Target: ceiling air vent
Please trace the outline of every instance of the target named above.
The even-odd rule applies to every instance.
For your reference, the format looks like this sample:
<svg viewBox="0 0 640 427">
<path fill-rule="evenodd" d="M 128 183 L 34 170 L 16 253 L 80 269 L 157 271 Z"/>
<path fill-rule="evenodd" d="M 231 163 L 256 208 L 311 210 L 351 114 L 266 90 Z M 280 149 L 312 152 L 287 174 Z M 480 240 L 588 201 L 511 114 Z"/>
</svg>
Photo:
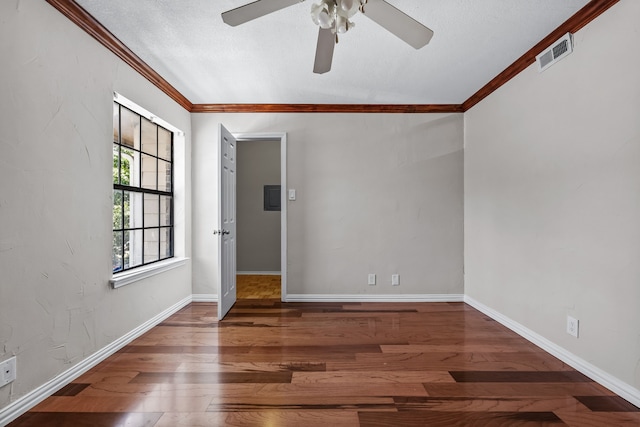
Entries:
<svg viewBox="0 0 640 427">
<path fill-rule="evenodd" d="M 571 33 L 568 33 L 551 46 L 535 57 L 538 64 L 539 72 L 542 72 L 563 58 L 572 53 L 572 37 Z"/>
</svg>

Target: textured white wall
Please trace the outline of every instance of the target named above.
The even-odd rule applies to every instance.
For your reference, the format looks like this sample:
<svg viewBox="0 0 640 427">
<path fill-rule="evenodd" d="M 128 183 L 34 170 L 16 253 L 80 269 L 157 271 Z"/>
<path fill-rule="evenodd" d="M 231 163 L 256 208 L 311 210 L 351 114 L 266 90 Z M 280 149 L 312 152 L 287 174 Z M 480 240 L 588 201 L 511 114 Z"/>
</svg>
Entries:
<svg viewBox="0 0 640 427">
<path fill-rule="evenodd" d="M 232 133 L 287 132 L 287 151 L 288 187 L 297 189 L 297 200 L 288 204 L 288 294 L 461 294 L 463 290 L 462 266 L 463 246 L 463 119 L 461 114 L 194 114 L 192 118 L 193 138 L 193 188 L 198 197 L 194 199 L 194 293 L 216 293 L 216 240 L 212 233 L 216 226 L 217 125 L 221 121 Z M 378 273 L 379 283 L 374 288 L 367 285 L 367 273 Z M 391 273 L 401 274 L 401 285 L 395 288 L 390 285 Z"/>
<path fill-rule="evenodd" d="M 623 0 L 575 35 L 575 52 L 540 75 L 533 65 L 465 114 L 465 294 L 502 313 L 635 388 L 640 388 L 640 188 L 640 36 L 637 19 L 640 15 L 640 1 Z M 580 336 L 577 340 L 565 333 L 567 313 L 580 320 Z"/>
<path fill-rule="evenodd" d="M 112 104 L 113 92 L 117 91 L 186 132 L 187 146 L 177 149 L 177 155 L 189 165 L 190 115 L 44 1 L 2 1 L 0 5 L 0 94 L 0 254 L 0 361 L 17 354 L 18 377 L 15 382 L 0 389 L 0 409 L 61 373 L 192 293 L 190 264 L 161 275 L 115 290 L 110 288 L 112 191 L 111 176 Z M 186 190 L 178 208 L 186 220 L 181 226 L 190 234 L 190 170 L 185 170 L 176 178 Z M 190 240 L 189 236 L 181 244 L 186 255 L 190 253 Z"/>
</svg>

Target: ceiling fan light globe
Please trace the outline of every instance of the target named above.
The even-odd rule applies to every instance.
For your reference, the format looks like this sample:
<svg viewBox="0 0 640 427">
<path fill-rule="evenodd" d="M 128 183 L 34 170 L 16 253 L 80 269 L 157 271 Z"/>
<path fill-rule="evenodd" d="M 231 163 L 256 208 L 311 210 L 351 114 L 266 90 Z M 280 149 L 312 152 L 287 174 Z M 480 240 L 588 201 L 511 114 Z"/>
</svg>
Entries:
<svg viewBox="0 0 640 427">
<path fill-rule="evenodd" d="M 355 0 L 341 0 L 340 3 L 340 8 L 344 11 L 346 12 L 350 10 L 353 6 L 355 2 L 353 1 Z"/>
<path fill-rule="evenodd" d="M 311 9 L 311 18 L 314 23 L 314 24 L 319 25 L 319 14 L 321 10 L 322 6 L 321 4 L 312 4 Z"/>
<path fill-rule="evenodd" d="M 338 15 L 336 19 L 336 24 L 335 26 L 336 32 L 341 34 L 345 33 L 349 30 L 355 26 L 355 24 L 347 19 L 347 18 L 340 15 Z"/>
<path fill-rule="evenodd" d="M 325 29 L 330 28 L 333 26 L 334 21 L 333 17 L 326 12 L 327 11 L 323 11 L 318 15 L 318 19 L 319 23 L 318 24 L 320 27 Z"/>
<path fill-rule="evenodd" d="M 318 4 L 313 4 L 311 8 L 311 17 L 313 22 L 317 25 L 324 29 L 327 29 L 332 27 L 334 23 L 334 17 L 335 7 L 331 4 L 328 3 L 328 0 L 324 0 Z"/>
<path fill-rule="evenodd" d="M 352 17 L 359 11 L 360 2 L 355 0 L 343 0 L 339 2 L 338 13 L 339 14 L 348 18 Z"/>
</svg>

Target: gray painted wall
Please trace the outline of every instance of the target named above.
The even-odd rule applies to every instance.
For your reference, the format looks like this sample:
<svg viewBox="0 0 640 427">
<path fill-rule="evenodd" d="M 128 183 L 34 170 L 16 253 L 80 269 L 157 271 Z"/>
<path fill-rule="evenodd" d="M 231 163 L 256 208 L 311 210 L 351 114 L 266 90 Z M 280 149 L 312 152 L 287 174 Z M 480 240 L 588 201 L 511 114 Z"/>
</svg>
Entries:
<svg viewBox="0 0 640 427">
<path fill-rule="evenodd" d="M 297 189 L 297 200 L 288 203 L 288 294 L 380 294 L 461 294 L 463 290 L 463 118 L 462 114 L 195 114 L 191 117 L 194 136 L 193 156 L 194 204 L 194 293 L 216 294 L 217 242 L 212 233 L 216 224 L 217 201 L 215 195 L 206 190 L 217 186 L 217 155 L 218 123 L 222 122 L 230 131 L 252 133 L 287 132 L 287 155 L 288 187 Z M 377 273 L 378 286 L 367 286 L 367 273 Z M 393 273 L 401 274 L 400 287 L 392 287 L 389 282 Z"/>
<path fill-rule="evenodd" d="M 17 354 L 17 381 L 0 389 L 0 408 L 30 392 L 191 294 L 191 269 L 189 263 L 176 269 L 115 290 L 107 282 L 111 278 L 112 170 L 112 92 L 117 91 L 186 132 L 186 144 L 176 145 L 176 161 L 185 166 L 176 171 L 175 182 L 181 194 L 176 198 L 177 252 L 190 257 L 190 114 L 183 109 L 44 1 L 4 2 L 0 4 L 0 50 L 3 60 L 0 69 L 0 129 L 0 316 L 0 361 Z"/>
<path fill-rule="evenodd" d="M 289 132 L 289 187 L 298 189 L 298 200 L 289 204 L 289 292 L 313 294 L 462 294 L 463 234 L 463 116 L 458 114 L 417 115 L 311 114 L 189 114 L 44 2 L 0 2 L 0 47 L 4 60 L 0 72 L 0 118 L 3 131 L 0 153 L 0 360 L 18 355 L 18 380 L 0 391 L 0 408 L 40 386 L 190 294 L 215 294 L 217 242 L 211 233 L 215 228 L 216 143 L 218 121 L 237 132 Z M 638 389 L 640 385 L 640 263 L 640 126 L 639 35 L 634 17 L 640 16 L 640 3 L 624 0 L 576 34 L 576 52 L 541 75 L 532 66 L 464 115 L 465 252 L 466 293 Z M 193 281 L 190 264 L 117 290 L 109 289 L 111 238 L 111 126 L 111 99 L 114 89 L 186 132 L 186 144 L 175 153 L 186 166 L 175 178 L 185 191 L 176 200 L 176 215 L 183 217 L 177 251 L 191 256 L 191 209 L 193 205 Z M 564 333 L 566 313 L 581 319 L 581 336 L 577 341 Z M 199 196 L 191 203 L 191 121 L 194 133 L 193 187 Z M 391 288 L 387 281 L 391 273 L 401 273 L 401 287 Z M 366 273 L 379 275 L 377 287 L 366 286 Z"/>
<path fill-rule="evenodd" d="M 237 268 L 238 272 L 279 272 L 281 268 L 281 240 L 280 211 L 265 211 L 263 200 L 264 185 L 280 185 L 280 141 L 240 141 L 237 146 Z"/>
<path fill-rule="evenodd" d="M 540 75 L 533 65 L 465 114 L 465 294 L 516 321 L 636 389 L 640 389 L 640 219 L 640 38 L 637 19 L 640 14 L 640 2 L 623 0 L 575 35 L 575 52 Z M 565 333 L 567 314 L 580 320 L 580 336 L 577 340 Z"/>
</svg>

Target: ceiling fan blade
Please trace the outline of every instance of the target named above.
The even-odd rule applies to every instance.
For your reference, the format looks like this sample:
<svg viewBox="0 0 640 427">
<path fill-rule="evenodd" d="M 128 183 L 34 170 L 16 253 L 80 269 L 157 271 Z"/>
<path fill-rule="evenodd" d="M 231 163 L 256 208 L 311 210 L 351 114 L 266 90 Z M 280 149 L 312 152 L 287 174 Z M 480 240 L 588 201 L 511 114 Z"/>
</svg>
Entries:
<svg viewBox="0 0 640 427">
<path fill-rule="evenodd" d="M 418 49 L 428 44 L 434 34 L 433 31 L 385 1 L 383 0 L 368 0 L 363 9 L 366 16 L 404 41 L 416 49 Z"/>
<path fill-rule="evenodd" d="M 335 44 L 335 36 L 330 29 L 326 29 L 320 28 L 318 37 L 315 60 L 313 72 L 318 74 L 322 74 L 331 70 L 332 60 Z"/>
<path fill-rule="evenodd" d="M 222 18 L 224 22 L 231 26 L 236 26 L 271 13 L 303 1 L 305 0 L 258 0 L 222 13 Z"/>
</svg>

